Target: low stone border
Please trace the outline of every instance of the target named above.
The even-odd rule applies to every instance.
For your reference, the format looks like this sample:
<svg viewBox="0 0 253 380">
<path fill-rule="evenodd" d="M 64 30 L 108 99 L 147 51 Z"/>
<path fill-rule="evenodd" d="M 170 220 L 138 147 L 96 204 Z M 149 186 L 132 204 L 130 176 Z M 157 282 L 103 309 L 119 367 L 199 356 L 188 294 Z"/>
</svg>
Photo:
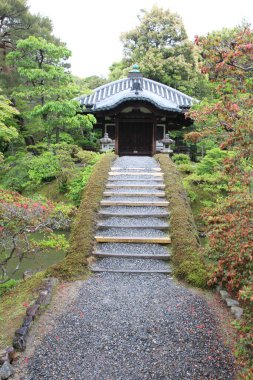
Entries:
<svg viewBox="0 0 253 380">
<path fill-rule="evenodd" d="M 236 319 L 240 319 L 243 315 L 243 310 L 240 306 L 238 301 L 231 298 L 229 293 L 225 290 L 218 287 L 217 290 L 220 295 L 222 299 L 230 309 L 231 313 L 235 316 Z"/>
<path fill-rule="evenodd" d="M 43 285 L 39 288 L 39 295 L 37 299 L 31 306 L 27 308 L 23 323 L 20 328 L 15 331 L 15 335 L 13 339 L 13 345 L 0 352 L 0 379 L 3 380 L 7 379 L 14 374 L 14 370 L 11 364 L 15 359 L 17 355 L 17 352 L 24 351 L 26 348 L 26 343 L 29 332 L 35 318 L 40 315 L 43 311 L 45 307 L 49 305 L 51 301 L 54 287 L 58 284 L 58 279 L 54 278 L 49 278 L 44 281 Z"/>
</svg>

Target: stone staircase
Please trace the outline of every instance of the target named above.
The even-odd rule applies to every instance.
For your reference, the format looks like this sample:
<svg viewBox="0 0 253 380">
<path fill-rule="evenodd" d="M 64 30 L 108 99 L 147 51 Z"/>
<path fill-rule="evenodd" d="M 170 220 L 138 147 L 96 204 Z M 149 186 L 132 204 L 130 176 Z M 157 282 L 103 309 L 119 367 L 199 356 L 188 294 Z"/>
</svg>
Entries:
<svg viewBox="0 0 253 380">
<path fill-rule="evenodd" d="M 170 257 L 170 250 L 169 245 L 171 241 L 168 231 L 169 227 L 168 219 L 169 215 L 168 208 L 169 203 L 165 198 L 163 175 L 157 162 L 152 157 L 119 157 L 111 169 L 101 205 L 95 238 L 96 244 L 92 255 L 97 258 L 96 262 L 91 264 L 90 269 L 95 272 L 160 273 L 172 273 L 168 261 Z"/>
</svg>

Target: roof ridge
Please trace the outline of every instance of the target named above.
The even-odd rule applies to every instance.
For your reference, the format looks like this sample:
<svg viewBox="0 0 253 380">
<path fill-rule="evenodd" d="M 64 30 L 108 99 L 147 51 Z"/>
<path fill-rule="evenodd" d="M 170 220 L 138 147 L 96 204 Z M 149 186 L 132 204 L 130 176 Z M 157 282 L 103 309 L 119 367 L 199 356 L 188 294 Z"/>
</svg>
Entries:
<svg viewBox="0 0 253 380">
<path fill-rule="evenodd" d="M 154 80 L 144 77 L 142 77 L 141 80 L 144 81 L 148 81 L 165 89 L 168 89 L 173 92 L 177 94 L 185 97 L 192 100 L 198 100 L 193 97 L 186 94 L 172 87 Z M 94 88 L 91 94 L 85 94 L 79 96 L 81 97 L 85 97 L 90 96 L 96 92 L 106 88 L 122 82 L 129 81 L 133 80 L 133 78 L 125 77 L 120 79 L 119 79 L 105 84 L 101 86 Z"/>
<path fill-rule="evenodd" d="M 114 84 L 118 82 L 118 83 L 122 82 L 127 79 L 130 79 L 127 77 L 119 79 L 118 80 L 107 83 L 104 84 L 100 86 L 93 89 L 93 91 L 101 90 L 101 89 L 105 88 L 110 85 Z"/>
<path fill-rule="evenodd" d="M 176 93 L 186 97 L 190 99 L 191 99 L 195 100 L 196 99 L 192 97 L 172 87 L 167 85 L 153 80 L 145 77 L 141 78 L 149 81 L 162 87 L 167 88 Z"/>
</svg>

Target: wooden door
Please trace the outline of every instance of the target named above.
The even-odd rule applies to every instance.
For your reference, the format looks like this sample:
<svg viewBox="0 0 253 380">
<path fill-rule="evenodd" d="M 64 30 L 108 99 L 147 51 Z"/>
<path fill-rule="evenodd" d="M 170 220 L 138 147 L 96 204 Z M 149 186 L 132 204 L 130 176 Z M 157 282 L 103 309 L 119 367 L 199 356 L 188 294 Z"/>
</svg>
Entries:
<svg viewBox="0 0 253 380">
<path fill-rule="evenodd" d="M 118 132 L 119 155 L 152 155 L 153 145 L 153 123 L 149 122 L 120 122 Z"/>
</svg>

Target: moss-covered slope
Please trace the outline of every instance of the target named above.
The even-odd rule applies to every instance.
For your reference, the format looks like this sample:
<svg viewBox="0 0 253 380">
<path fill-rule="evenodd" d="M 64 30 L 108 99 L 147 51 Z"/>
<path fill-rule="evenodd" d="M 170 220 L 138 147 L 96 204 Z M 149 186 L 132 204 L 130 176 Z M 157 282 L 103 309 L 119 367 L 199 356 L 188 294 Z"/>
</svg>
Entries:
<svg viewBox="0 0 253 380">
<path fill-rule="evenodd" d="M 46 273 L 47 275 L 56 277 L 62 279 L 72 279 L 87 274 L 87 259 L 92 250 L 94 242 L 94 234 L 96 226 L 97 212 L 102 195 L 105 188 L 109 170 L 115 157 L 115 154 L 105 154 L 95 166 L 88 183 L 85 188 L 79 210 L 72 229 L 70 239 L 70 247 L 63 261 L 49 268 Z"/>
<path fill-rule="evenodd" d="M 201 249 L 198 238 L 198 234 L 186 193 L 183 187 L 179 173 L 177 171 L 176 167 L 168 155 L 158 154 L 155 157 L 159 163 L 164 174 L 165 187 L 166 197 L 170 203 L 171 221 L 170 219 L 171 228 L 172 250 L 172 258 L 174 266 L 174 272 L 177 277 L 186 281 L 191 284 L 196 286 L 205 287 L 207 282 L 207 274 L 201 253 Z"/>
</svg>

